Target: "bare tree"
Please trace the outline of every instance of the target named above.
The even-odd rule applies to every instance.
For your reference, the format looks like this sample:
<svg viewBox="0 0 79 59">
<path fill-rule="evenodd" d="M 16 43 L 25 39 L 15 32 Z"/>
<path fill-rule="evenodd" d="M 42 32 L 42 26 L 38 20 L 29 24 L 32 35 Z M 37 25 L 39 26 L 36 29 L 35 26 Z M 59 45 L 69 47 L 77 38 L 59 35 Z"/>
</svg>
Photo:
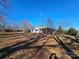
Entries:
<svg viewBox="0 0 79 59">
<path fill-rule="evenodd" d="M 65 20 L 60 20 L 59 25 L 60 26 L 64 29 L 68 27 L 71 27 L 70 21 L 71 22 L 70 20 L 63 19 Z"/>
<path fill-rule="evenodd" d="M 10 0 L 0 0 L 0 15 L 3 15 L 4 16 L 8 14 L 10 6 L 11 6 L 11 4 Z"/>
<path fill-rule="evenodd" d="M 52 28 L 53 28 L 53 24 L 54 24 L 51 18 L 48 18 L 47 23 L 47 27 Z"/>
<path fill-rule="evenodd" d="M 58 25 L 59 25 L 57 31 L 58 34 L 66 34 L 66 32 L 69 26 L 70 28 L 71 26 L 70 22 L 72 21 L 65 19 L 61 20 L 60 21 Z"/>
<path fill-rule="evenodd" d="M 5 26 L 5 21 L 7 13 L 9 9 L 10 4 L 10 0 L 0 0 L 0 26 L 2 30 L 2 32 Z"/>
<path fill-rule="evenodd" d="M 57 30 L 57 34 L 64 34 L 64 31 L 62 27 L 60 25 Z"/>
<path fill-rule="evenodd" d="M 25 19 L 24 21 L 23 19 L 23 27 L 25 31 L 30 31 L 34 29 L 34 27 L 31 23 L 30 21 L 29 23 L 29 21 Z"/>
<path fill-rule="evenodd" d="M 8 8 L 10 5 L 10 0 L 0 0 L 0 5 L 5 8 Z"/>
<path fill-rule="evenodd" d="M 54 23 L 51 18 L 48 18 L 47 21 L 47 27 L 50 28 L 49 30 L 46 30 L 46 33 L 51 33 L 51 30 L 50 29 L 54 29 L 53 23 L 54 25 Z"/>
<path fill-rule="evenodd" d="M 3 30 L 5 25 L 5 20 L 4 22 L 5 17 L 1 16 L 0 17 L 0 31 L 5 31 Z"/>
</svg>

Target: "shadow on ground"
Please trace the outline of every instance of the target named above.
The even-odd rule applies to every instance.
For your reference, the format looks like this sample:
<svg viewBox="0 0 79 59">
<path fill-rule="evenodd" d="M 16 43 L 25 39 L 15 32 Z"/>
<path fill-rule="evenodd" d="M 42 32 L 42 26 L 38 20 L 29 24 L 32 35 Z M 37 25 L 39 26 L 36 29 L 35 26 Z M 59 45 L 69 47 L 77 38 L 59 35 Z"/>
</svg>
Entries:
<svg viewBox="0 0 79 59">
<path fill-rule="evenodd" d="M 69 56 L 73 59 L 79 59 L 79 57 L 67 46 L 61 41 L 59 37 L 56 38 L 58 39 L 55 39 L 65 50 Z"/>
<path fill-rule="evenodd" d="M 21 42 L 11 46 L 0 49 L 0 59 L 4 59 L 5 57 L 9 56 L 13 53 L 22 49 L 30 49 L 37 48 L 35 54 L 31 56 L 29 57 L 30 59 L 35 55 L 36 55 L 37 51 L 38 53 L 40 49 L 41 50 L 41 54 L 43 51 L 43 50 L 47 50 L 46 49 L 42 49 L 42 51 L 41 49 L 44 45 L 45 43 L 41 46 L 31 46 L 31 44 L 36 42 L 40 39 L 44 37 L 45 36 L 38 35 L 37 37 L 33 38 L 29 39 L 31 40 Z M 46 45 L 45 47 L 49 46 L 50 45 Z M 52 46 L 51 44 L 50 46 Z"/>
</svg>

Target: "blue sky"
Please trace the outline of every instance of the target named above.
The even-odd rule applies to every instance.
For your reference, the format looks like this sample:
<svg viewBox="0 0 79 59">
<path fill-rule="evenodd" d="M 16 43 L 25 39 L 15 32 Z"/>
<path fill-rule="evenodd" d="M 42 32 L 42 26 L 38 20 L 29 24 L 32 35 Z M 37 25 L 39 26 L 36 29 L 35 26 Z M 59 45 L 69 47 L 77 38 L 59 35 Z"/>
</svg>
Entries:
<svg viewBox="0 0 79 59">
<path fill-rule="evenodd" d="M 49 17 L 50 18 L 53 20 L 55 27 L 58 27 L 61 21 L 62 25 L 67 24 L 68 24 L 70 28 L 71 26 L 76 28 L 79 29 L 79 0 L 12 0 L 12 2 L 11 0 L 12 4 L 8 15 L 9 21 L 12 21 L 20 25 L 21 24 L 23 19 L 28 19 L 33 25 L 37 26 L 41 24 L 41 20 L 43 17 L 46 21 Z"/>
</svg>

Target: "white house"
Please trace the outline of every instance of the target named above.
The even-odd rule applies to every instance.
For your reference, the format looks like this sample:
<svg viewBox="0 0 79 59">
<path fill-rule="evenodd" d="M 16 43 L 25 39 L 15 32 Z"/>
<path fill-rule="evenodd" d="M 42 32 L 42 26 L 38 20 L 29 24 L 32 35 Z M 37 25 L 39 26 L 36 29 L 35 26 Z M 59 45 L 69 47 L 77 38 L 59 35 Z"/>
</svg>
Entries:
<svg viewBox="0 0 79 59">
<path fill-rule="evenodd" d="M 39 34 L 40 33 L 48 34 L 52 34 L 55 33 L 55 30 L 51 28 L 47 27 L 42 27 L 38 26 L 40 27 L 35 27 L 35 30 L 34 28 L 33 33 Z"/>
<path fill-rule="evenodd" d="M 41 30 L 46 28 L 44 27 L 42 27 L 38 26 L 40 27 L 35 27 L 34 31 L 33 29 L 33 33 L 34 33 L 38 34 L 43 32 L 43 30 Z"/>
</svg>

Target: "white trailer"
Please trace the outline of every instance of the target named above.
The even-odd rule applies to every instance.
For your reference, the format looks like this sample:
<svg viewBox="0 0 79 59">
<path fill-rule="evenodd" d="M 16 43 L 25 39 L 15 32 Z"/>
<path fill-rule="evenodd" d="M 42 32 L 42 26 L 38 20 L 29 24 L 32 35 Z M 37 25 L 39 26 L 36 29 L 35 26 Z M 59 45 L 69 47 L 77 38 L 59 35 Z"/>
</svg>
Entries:
<svg viewBox="0 0 79 59">
<path fill-rule="evenodd" d="M 51 28 L 45 27 L 36 27 L 33 31 L 33 33 L 37 34 L 42 33 L 47 34 L 51 34 L 55 33 L 55 30 Z"/>
<path fill-rule="evenodd" d="M 42 33 L 43 33 L 43 30 L 41 30 L 46 28 L 44 27 L 36 27 L 33 31 L 33 33 L 37 34 Z"/>
</svg>

